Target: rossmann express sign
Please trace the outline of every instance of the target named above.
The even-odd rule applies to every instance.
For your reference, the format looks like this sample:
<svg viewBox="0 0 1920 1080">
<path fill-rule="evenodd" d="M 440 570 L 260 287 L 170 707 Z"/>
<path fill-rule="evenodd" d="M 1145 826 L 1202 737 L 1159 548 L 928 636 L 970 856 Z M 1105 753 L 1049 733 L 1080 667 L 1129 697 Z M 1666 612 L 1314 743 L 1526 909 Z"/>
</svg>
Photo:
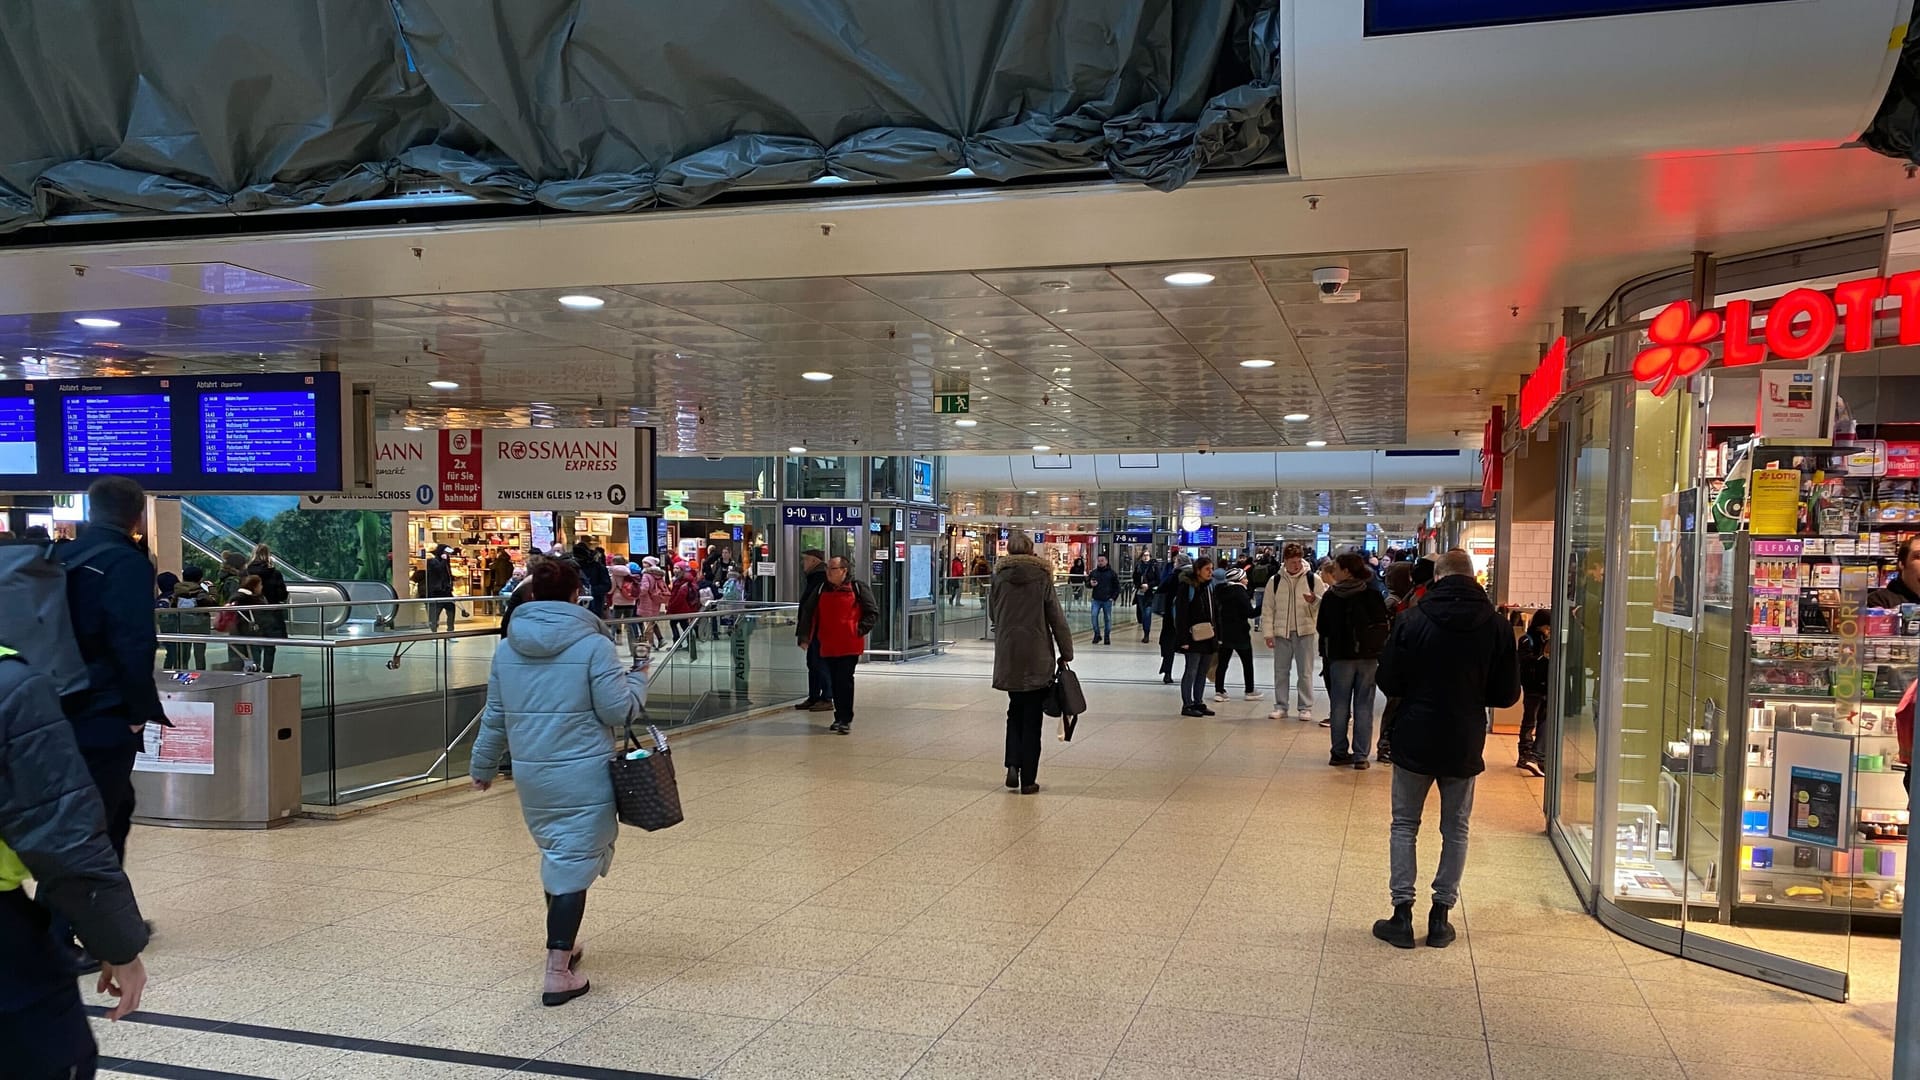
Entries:
<svg viewBox="0 0 1920 1080">
<path fill-rule="evenodd" d="M 370 496 L 306 498 L 302 506 L 313 509 L 457 510 L 581 510 L 641 513 L 655 509 L 654 432 L 649 428 L 598 428 L 590 429 L 450 429 L 434 432 L 381 432 L 376 438 L 376 491 Z"/>
</svg>

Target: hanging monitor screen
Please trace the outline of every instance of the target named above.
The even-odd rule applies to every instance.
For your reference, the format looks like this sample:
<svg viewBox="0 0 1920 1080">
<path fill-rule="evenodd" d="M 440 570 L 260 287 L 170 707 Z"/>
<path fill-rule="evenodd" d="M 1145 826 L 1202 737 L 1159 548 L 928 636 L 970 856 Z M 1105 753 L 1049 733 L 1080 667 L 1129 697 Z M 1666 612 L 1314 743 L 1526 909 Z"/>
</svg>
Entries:
<svg viewBox="0 0 1920 1080">
<path fill-rule="evenodd" d="M 0 396 L 0 476 L 30 476 L 38 473 L 38 453 L 34 398 L 26 396 Z"/>
<path fill-rule="evenodd" d="M 311 494 L 342 492 L 345 475 L 344 451 L 348 444 L 339 374 L 325 373 L 134 377 L 0 383 L 0 490 L 64 492 L 82 490 L 97 476 L 113 474 L 135 477 L 152 492 L 277 492 Z"/>
</svg>

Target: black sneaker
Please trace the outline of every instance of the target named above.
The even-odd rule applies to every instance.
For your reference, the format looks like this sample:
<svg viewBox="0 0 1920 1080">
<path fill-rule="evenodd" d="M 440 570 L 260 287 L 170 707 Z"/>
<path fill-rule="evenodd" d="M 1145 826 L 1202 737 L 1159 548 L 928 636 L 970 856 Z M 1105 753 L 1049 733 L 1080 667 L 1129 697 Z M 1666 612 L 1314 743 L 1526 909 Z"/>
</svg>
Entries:
<svg viewBox="0 0 1920 1080">
<path fill-rule="evenodd" d="M 1196 706 L 1184 706 L 1181 711 L 1181 715 L 1187 717 L 1198 717 L 1204 715 Z"/>
<path fill-rule="evenodd" d="M 1517 767 L 1535 777 L 1545 777 L 1544 770 L 1540 764 L 1530 759 L 1524 759 L 1519 762 Z"/>
<path fill-rule="evenodd" d="M 829 726 L 829 732 L 841 735 L 847 735 L 850 731 L 850 725 L 842 721 L 836 721 Z"/>
<path fill-rule="evenodd" d="M 1332 767 L 1350 767 L 1354 762 L 1352 755 L 1330 755 L 1329 764 Z"/>
<path fill-rule="evenodd" d="M 1005 783 L 1005 787 L 1012 789 L 1018 788 L 1020 785 L 1019 771 L 1017 767 L 1008 767 L 1006 771 Z"/>
<path fill-rule="evenodd" d="M 1203 705 L 1198 707 L 1198 715 L 1211 717 L 1216 715 L 1215 711 Z"/>
</svg>

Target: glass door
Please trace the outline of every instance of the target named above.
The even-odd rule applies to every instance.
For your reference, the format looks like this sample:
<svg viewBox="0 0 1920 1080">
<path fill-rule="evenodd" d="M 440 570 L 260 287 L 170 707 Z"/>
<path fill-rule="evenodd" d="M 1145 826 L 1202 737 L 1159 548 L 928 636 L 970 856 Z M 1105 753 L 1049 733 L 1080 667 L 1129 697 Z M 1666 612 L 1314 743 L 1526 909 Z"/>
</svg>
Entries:
<svg viewBox="0 0 1920 1080">
<path fill-rule="evenodd" d="M 1603 673 L 1608 667 L 1603 641 L 1613 415 L 1616 390 L 1609 386 L 1589 390 L 1570 411 L 1572 422 L 1567 426 L 1569 483 L 1565 485 L 1566 497 L 1562 613 L 1556 621 L 1561 682 L 1558 769 L 1556 780 L 1557 817 L 1567 844 L 1589 877 L 1594 873 L 1595 780 L 1599 752 L 1598 719 L 1602 714 Z"/>
</svg>

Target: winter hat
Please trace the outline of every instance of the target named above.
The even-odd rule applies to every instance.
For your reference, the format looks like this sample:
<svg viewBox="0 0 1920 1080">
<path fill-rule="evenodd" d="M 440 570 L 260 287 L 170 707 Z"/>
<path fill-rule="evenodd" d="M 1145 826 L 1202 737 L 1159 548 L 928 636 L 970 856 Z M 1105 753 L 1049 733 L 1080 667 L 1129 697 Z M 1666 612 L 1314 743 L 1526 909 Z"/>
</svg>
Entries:
<svg viewBox="0 0 1920 1080">
<path fill-rule="evenodd" d="M 1246 577 L 1245 571 L 1237 567 L 1228 570 L 1225 575 L 1225 581 L 1230 584 L 1244 584 Z"/>
<path fill-rule="evenodd" d="M 660 561 L 657 557 L 651 556 L 645 556 L 642 561 L 645 568 L 658 568 L 660 565 Z"/>
<path fill-rule="evenodd" d="M 631 574 L 637 574 L 642 572 L 642 566 L 638 563 L 629 562 L 627 565 L 628 569 Z M 648 561 L 651 562 L 651 556 Z"/>
</svg>

